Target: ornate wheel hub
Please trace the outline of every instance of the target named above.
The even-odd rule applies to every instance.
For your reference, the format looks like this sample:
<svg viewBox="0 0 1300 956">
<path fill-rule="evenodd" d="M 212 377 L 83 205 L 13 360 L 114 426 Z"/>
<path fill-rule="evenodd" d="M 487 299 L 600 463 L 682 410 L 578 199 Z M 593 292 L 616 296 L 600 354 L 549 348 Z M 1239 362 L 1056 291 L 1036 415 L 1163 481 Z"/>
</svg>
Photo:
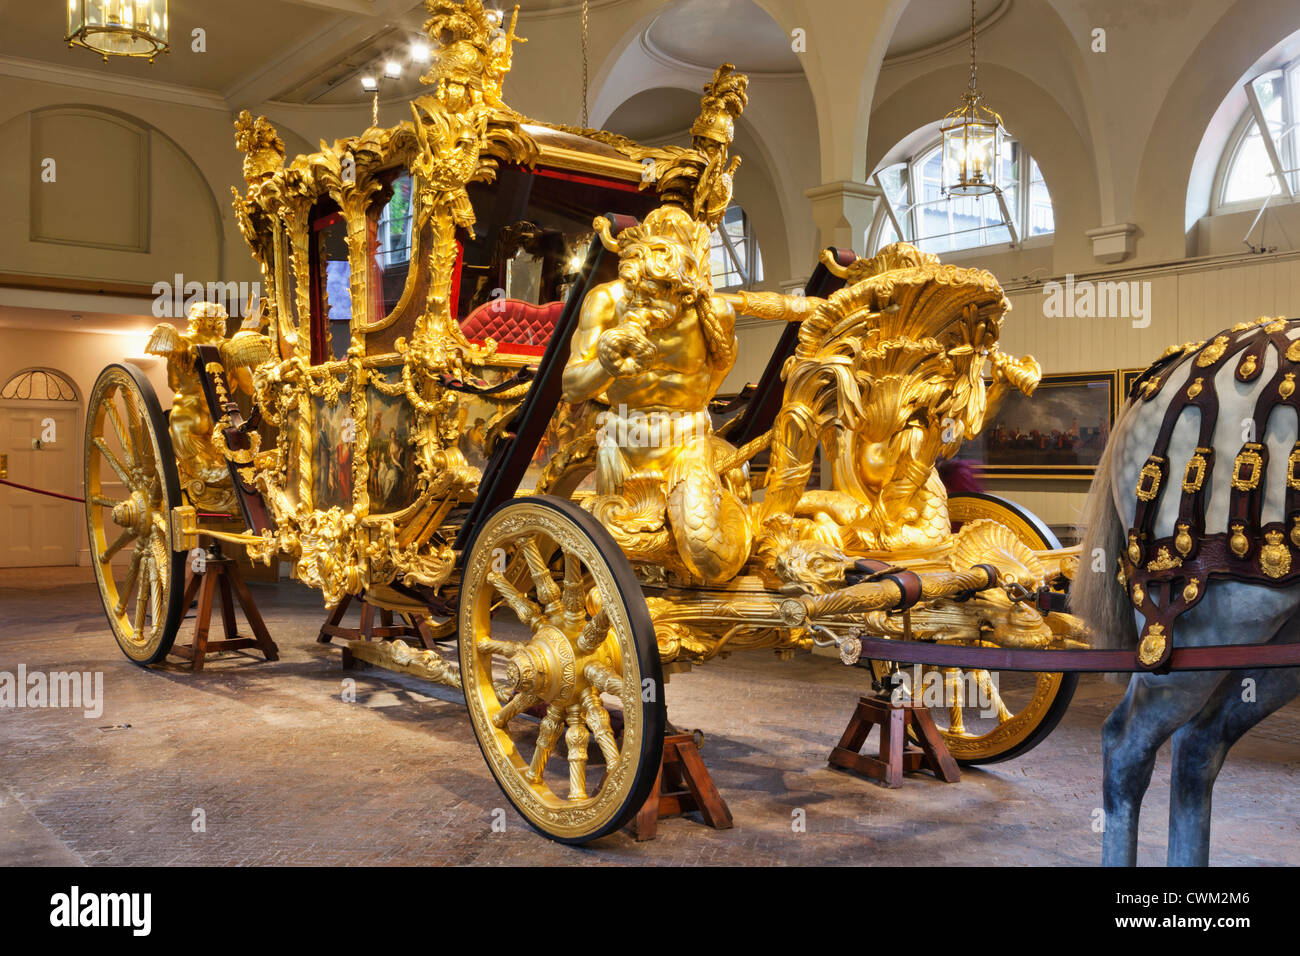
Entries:
<svg viewBox="0 0 1300 956">
<path fill-rule="evenodd" d="M 549 626 L 541 626 L 530 642 L 522 647 L 508 662 L 506 671 L 507 679 L 520 694 L 532 694 L 547 702 L 561 701 L 567 703 L 572 696 L 577 682 L 574 648 L 571 638 L 559 629 Z"/>
<path fill-rule="evenodd" d="M 152 514 L 154 509 L 151 505 L 151 497 L 144 487 L 137 487 L 127 499 L 114 506 L 111 513 L 114 523 L 123 528 L 131 531 L 139 537 L 148 533 L 152 523 Z M 141 486 L 148 484 L 136 468 L 132 475 L 138 479 Z"/>
</svg>

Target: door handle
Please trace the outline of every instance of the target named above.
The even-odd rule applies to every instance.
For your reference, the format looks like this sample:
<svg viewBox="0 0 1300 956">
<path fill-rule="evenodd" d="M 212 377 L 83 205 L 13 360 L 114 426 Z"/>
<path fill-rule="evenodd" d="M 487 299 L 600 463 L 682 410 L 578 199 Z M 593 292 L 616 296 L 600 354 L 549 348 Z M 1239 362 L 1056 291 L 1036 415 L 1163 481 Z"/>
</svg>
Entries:
<svg viewBox="0 0 1300 956">
<path fill-rule="evenodd" d="M 32 449 L 37 451 L 42 450 L 43 446 L 42 440 L 39 438 L 33 438 L 31 441 L 31 445 Z"/>
</svg>

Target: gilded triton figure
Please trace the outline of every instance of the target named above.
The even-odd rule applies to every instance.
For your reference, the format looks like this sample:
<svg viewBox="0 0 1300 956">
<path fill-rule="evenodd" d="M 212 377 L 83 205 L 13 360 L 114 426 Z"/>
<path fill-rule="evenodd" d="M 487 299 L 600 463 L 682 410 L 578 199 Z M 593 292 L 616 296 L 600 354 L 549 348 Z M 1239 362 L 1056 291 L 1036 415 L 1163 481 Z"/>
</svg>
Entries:
<svg viewBox="0 0 1300 956">
<path fill-rule="evenodd" d="M 795 322 L 810 314 L 819 300 L 767 292 L 716 293 L 710 271 L 710 239 L 729 203 L 737 159 L 727 159 L 736 119 L 746 102 L 746 80 L 724 64 L 705 89 L 700 116 L 692 127 L 696 161 L 667 166 L 662 175 L 671 201 L 649 213 L 644 222 L 613 237 L 605 219 L 595 221 L 600 242 L 619 255 L 619 277 L 594 289 L 585 299 L 563 382 L 565 400 L 575 404 L 593 399 L 610 407 L 600 416 L 596 458 L 597 495 L 590 505 L 629 552 L 701 581 L 715 583 L 731 579 L 749 559 L 752 541 L 747 470 L 736 449 L 713 433 L 707 405 L 733 366 L 737 355 L 736 315 Z M 683 182 L 679 196 L 667 183 Z"/>
<path fill-rule="evenodd" d="M 619 278 L 596 288 L 586 297 L 564 380 L 564 398 L 572 404 L 594 398 L 608 405 L 598 435 L 595 511 L 633 535 L 628 542 L 634 549 L 663 549 L 669 537 L 681 570 L 707 582 L 720 582 L 734 576 L 748 559 L 752 537 L 749 524 L 747 475 L 734 464 L 735 448 L 713 434 L 707 406 L 736 359 L 735 319 L 738 313 L 795 321 L 810 312 L 815 300 L 769 293 L 714 294 L 707 265 L 711 229 L 678 206 L 662 206 L 614 240 L 606 223 L 598 222 L 601 240 L 620 253 Z"/>
</svg>

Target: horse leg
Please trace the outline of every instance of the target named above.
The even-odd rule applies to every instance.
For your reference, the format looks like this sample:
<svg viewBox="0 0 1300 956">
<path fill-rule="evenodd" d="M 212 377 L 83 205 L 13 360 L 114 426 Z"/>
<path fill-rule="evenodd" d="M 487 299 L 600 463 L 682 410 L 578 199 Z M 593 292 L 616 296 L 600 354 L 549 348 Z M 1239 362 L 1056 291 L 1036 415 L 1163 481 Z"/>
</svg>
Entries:
<svg viewBox="0 0 1300 956">
<path fill-rule="evenodd" d="M 1151 780 L 1156 753 L 1165 740 L 1199 711 L 1222 676 L 1212 672 L 1186 672 L 1162 676 L 1140 673 L 1133 675 L 1124 698 L 1103 724 L 1103 805 L 1104 811 L 1103 866 L 1132 866 L 1136 864 L 1138 822 L 1142 800 Z"/>
<path fill-rule="evenodd" d="M 1168 866 L 1208 866 L 1213 785 L 1229 750 L 1250 728 L 1300 694 L 1300 669 L 1262 670 L 1233 671 L 1225 677 L 1199 715 L 1174 734 L 1169 829 Z M 1247 694 L 1247 680 L 1253 681 L 1253 694 Z"/>
</svg>

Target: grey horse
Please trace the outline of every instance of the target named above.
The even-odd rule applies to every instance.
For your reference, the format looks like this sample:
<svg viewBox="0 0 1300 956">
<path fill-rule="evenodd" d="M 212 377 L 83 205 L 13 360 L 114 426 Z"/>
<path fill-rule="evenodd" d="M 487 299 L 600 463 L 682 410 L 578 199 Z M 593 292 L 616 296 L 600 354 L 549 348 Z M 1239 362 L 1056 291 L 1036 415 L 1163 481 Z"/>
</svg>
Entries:
<svg viewBox="0 0 1300 956">
<path fill-rule="evenodd" d="M 1133 674 L 1123 699 L 1103 725 L 1104 811 L 1103 864 L 1135 865 L 1140 807 L 1150 781 L 1157 751 L 1166 739 L 1173 738 L 1168 865 L 1208 865 L 1212 790 L 1229 748 L 1250 728 L 1300 693 L 1300 668 Z M 1116 577 L 1117 560 L 1135 516 L 1137 480 L 1173 398 L 1197 369 L 1188 357 L 1165 374 L 1159 393 L 1149 400 L 1129 400 L 1119 414 L 1080 518 L 1085 529 L 1080 568 L 1071 596 L 1071 608 L 1091 627 L 1098 647 L 1135 647 L 1143 623 Z M 1221 406 L 1214 433 L 1215 466 L 1208 478 L 1205 531 L 1226 530 L 1231 473 L 1235 455 L 1245 439 L 1265 442 L 1269 450 L 1269 466 L 1263 480 L 1262 522 L 1283 520 L 1287 462 L 1297 435 L 1296 413 L 1288 407 L 1276 407 L 1265 423 L 1252 420 L 1258 397 L 1277 369 L 1278 355 L 1269 348 L 1261 375 L 1246 384 L 1233 378 L 1235 362 L 1227 362 L 1214 379 Z M 1174 647 L 1300 640 L 1300 585 L 1281 588 L 1211 578 L 1201 601 L 1178 619 L 1174 631 Z M 1169 476 L 1180 477 L 1196 446 L 1200 411 L 1184 409 L 1169 442 Z M 1161 499 L 1154 530 L 1157 537 L 1172 534 L 1179 500 L 1175 484 Z"/>
</svg>

